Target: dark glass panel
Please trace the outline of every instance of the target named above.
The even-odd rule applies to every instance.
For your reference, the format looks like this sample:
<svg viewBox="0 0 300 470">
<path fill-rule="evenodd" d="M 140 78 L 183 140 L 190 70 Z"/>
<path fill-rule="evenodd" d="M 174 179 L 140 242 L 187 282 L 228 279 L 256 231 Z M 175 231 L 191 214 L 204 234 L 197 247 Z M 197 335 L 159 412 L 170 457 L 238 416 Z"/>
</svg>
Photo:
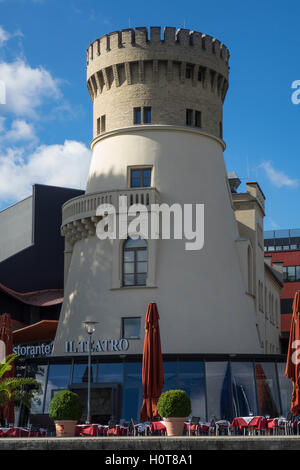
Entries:
<svg viewBox="0 0 300 470">
<path fill-rule="evenodd" d="M 164 383 L 163 392 L 168 390 L 177 389 L 178 389 L 179 385 L 178 384 L 178 363 L 175 361 L 167 361 L 169 362 L 164 362 L 163 366 L 164 368 Z"/>
<path fill-rule="evenodd" d="M 71 364 L 50 364 L 49 367 L 47 384 L 45 401 L 45 405 L 44 412 L 48 413 L 49 404 L 56 392 L 63 389 L 67 389 L 70 382 Z"/>
<path fill-rule="evenodd" d="M 254 364 L 255 370 L 257 393 L 258 403 L 258 411 L 261 416 L 279 417 L 280 413 L 280 403 L 278 386 L 275 365 L 274 363 L 258 363 Z"/>
<path fill-rule="evenodd" d="M 85 363 L 77 363 L 79 364 L 74 364 L 73 372 L 72 383 L 88 383 L 88 365 Z M 91 369 L 91 383 L 96 382 L 96 377 L 97 369 L 96 364 L 92 364 Z"/>
<path fill-rule="evenodd" d="M 142 362 L 135 362 L 133 363 L 129 362 L 124 364 L 124 374 L 123 397 L 123 410 L 122 417 L 127 420 L 130 420 L 131 418 L 139 420 L 139 417 L 143 399 L 142 380 Z"/>
<path fill-rule="evenodd" d="M 280 392 L 281 403 L 282 407 L 281 414 L 286 417 L 289 411 L 290 411 L 292 394 L 292 381 L 285 376 L 285 372 L 286 364 L 284 363 L 277 363 L 278 378 L 279 382 Z"/>
<path fill-rule="evenodd" d="M 97 364 L 97 383 L 122 383 L 123 381 L 123 363 L 101 363 Z"/>
<path fill-rule="evenodd" d="M 40 384 L 39 392 L 36 396 L 36 401 L 35 399 L 32 403 L 30 414 L 42 414 L 43 412 L 44 399 L 46 384 L 46 379 L 47 375 L 48 365 L 38 364 L 33 363 L 27 366 L 26 376 L 36 379 Z"/>
<path fill-rule="evenodd" d="M 253 362 L 231 362 L 232 378 L 233 404 L 233 412 L 235 416 L 249 416 L 250 412 L 257 416 L 258 411 L 257 406 L 255 384 Z"/>
<path fill-rule="evenodd" d="M 199 417 L 203 420 L 207 419 L 206 418 L 205 397 L 205 372 L 204 363 L 196 361 L 194 362 L 179 362 L 179 385 L 180 389 L 185 390 L 190 397 L 192 406 L 192 415 Z"/>
<path fill-rule="evenodd" d="M 227 362 L 206 362 L 206 378 L 207 400 L 207 411 L 209 420 L 213 416 L 219 419 L 223 419 L 232 420 L 231 382 L 230 377 L 230 364 Z"/>
</svg>

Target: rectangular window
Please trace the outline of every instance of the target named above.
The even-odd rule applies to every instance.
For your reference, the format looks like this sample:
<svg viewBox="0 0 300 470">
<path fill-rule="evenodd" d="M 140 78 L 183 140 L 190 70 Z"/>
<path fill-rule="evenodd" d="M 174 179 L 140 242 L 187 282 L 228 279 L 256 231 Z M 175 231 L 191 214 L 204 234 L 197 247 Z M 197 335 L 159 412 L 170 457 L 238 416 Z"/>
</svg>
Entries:
<svg viewBox="0 0 300 470">
<path fill-rule="evenodd" d="M 186 125 L 188 126 L 192 126 L 193 120 L 193 110 L 191 109 L 186 109 Z"/>
<path fill-rule="evenodd" d="M 151 107 L 144 107 L 143 110 L 143 120 L 144 124 L 150 124 L 151 122 Z"/>
<path fill-rule="evenodd" d="M 139 317 L 131 317 L 127 318 L 122 318 L 122 338 L 131 339 L 140 339 L 141 322 L 141 318 Z"/>
<path fill-rule="evenodd" d="M 105 132 L 106 128 L 106 116 L 104 115 L 102 116 L 101 117 L 101 132 Z"/>
<path fill-rule="evenodd" d="M 300 281 L 300 266 L 296 266 L 296 281 Z"/>
<path fill-rule="evenodd" d="M 187 64 L 186 67 L 186 79 L 191 79 L 193 75 L 193 65 Z"/>
<path fill-rule="evenodd" d="M 287 267 L 283 267 L 283 281 L 287 281 Z"/>
<path fill-rule="evenodd" d="M 136 107 L 135 109 L 134 107 L 134 124 L 141 124 L 141 109 L 140 107 Z"/>
<path fill-rule="evenodd" d="M 293 300 L 292 298 L 290 299 L 281 299 L 280 303 L 281 305 L 281 314 L 291 314 L 293 310 L 292 306 L 293 304 Z"/>
<path fill-rule="evenodd" d="M 287 269 L 287 275 L 288 279 L 287 280 L 291 282 L 294 282 L 296 279 L 296 270 L 295 266 L 288 266 Z"/>
<path fill-rule="evenodd" d="M 223 126 L 221 121 L 219 124 L 219 134 L 220 138 L 223 138 Z"/>
<path fill-rule="evenodd" d="M 195 113 L 195 127 L 201 128 L 201 112 L 196 110 Z"/>
<path fill-rule="evenodd" d="M 100 118 L 98 118 L 97 121 L 97 135 L 101 134 L 100 133 Z"/>
<path fill-rule="evenodd" d="M 137 187 L 151 187 L 151 182 L 152 168 L 138 168 L 136 169 L 131 169 L 130 178 L 130 187 L 134 188 Z"/>
</svg>

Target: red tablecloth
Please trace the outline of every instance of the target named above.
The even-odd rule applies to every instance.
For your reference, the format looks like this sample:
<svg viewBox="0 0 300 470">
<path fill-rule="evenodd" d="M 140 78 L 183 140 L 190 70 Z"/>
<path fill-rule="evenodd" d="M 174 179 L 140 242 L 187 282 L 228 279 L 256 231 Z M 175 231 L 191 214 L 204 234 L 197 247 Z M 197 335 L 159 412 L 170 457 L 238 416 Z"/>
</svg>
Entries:
<svg viewBox="0 0 300 470">
<path fill-rule="evenodd" d="M 158 421 L 156 422 L 152 422 L 150 428 L 150 433 L 157 432 L 155 431 L 160 431 L 162 435 L 164 435 L 166 431 L 166 427 L 164 422 L 162 421 Z"/>
<path fill-rule="evenodd" d="M 268 427 L 269 429 L 273 429 L 279 427 L 280 427 L 284 428 L 287 422 L 287 420 L 282 418 L 269 418 L 271 419 L 267 419 Z"/>
<path fill-rule="evenodd" d="M 266 429 L 267 425 L 267 421 L 265 417 L 260 416 L 256 416 L 252 417 L 235 417 L 232 423 L 232 428 L 238 428 L 242 430 L 249 427 L 249 426 L 253 427 L 257 430 L 259 430 Z"/>
<path fill-rule="evenodd" d="M 8 428 L 4 427 L 0 427 L 0 437 L 44 437 L 47 435 L 47 431 L 43 429 L 40 429 L 40 431 L 31 431 L 30 429 L 21 427 L 12 427 Z"/>
<path fill-rule="evenodd" d="M 77 425 L 75 429 L 75 435 L 78 436 L 90 435 L 91 436 L 97 436 L 99 433 L 99 426 L 96 424 L 88 424 L 86 425 Z"/>
<path fill-rule="evenodd" d="M 118 425 L 112 428 L 108 428 L 110 427 L 106 425 L 92 424 L 88 424 L 84 425 L 78 425 L 76 426 L 75 435 L 78 436 L 82 436 L 86 435 L 93 436 L 102 435 L 100 436 L 107 435 L 113 435 L 117 436 L 128 435 L 129 433 L 128 428 Z"/>
</svg>

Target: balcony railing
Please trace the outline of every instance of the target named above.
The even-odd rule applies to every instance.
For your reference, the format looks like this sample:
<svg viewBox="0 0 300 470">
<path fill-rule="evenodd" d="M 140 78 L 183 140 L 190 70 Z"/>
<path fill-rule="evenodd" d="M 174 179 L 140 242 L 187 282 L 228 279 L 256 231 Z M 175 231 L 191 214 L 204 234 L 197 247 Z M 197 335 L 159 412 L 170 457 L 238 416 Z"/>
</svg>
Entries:
<svg viewBox="0 0 300 470">
<path fill-rule="evenodd" d="M 134 204 L 142 204 L 148 207 L 154 204 L 159 204 L 159 192 L 154 188 L 141 188 L 135 189 L 131 188 L 126 190 L 115 190 L 88 194 L 76 197 L 66 202 L 62 208 L 62 226 L 79 219 L 83 219 L 95 216 L 97 207 L 102 204 L 110 204 L 114 206 L 117 212 L 119 207 L 119 196 L 127 196 L 127 203 L 128 207 Z"/>
</svg>

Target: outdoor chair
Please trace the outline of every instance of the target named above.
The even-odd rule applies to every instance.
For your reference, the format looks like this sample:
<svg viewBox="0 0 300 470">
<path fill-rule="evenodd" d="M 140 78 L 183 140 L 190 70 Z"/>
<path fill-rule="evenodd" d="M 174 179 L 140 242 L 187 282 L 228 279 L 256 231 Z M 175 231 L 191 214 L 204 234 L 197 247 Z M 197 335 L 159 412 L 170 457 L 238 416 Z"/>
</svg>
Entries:
<svg viewBox="0 0 300 470">
<path fill-rule="evenodd" d="M 110 418 L 108 422 L 107 435 L 110 436 L 114 435 L 115 429 L 118 423 L 117 423 L 116 419 L 112 417 L 113 418 Z"/>
<path fill-rule="evenodd" d="M 188 422 L 187 423 L 188 434 L 190 437 L 193 433 L 193 435 L 198 435 L 199 433 L 199 425 L 200 417 L 198 417 L 192 416 Z"/>
<path fill-rule="evenodd" d="M 231 435 L 231 425 L 229 421 L 225 420 L 220 420 L 215 422 L 216 431 L 216 435 Z"/>
<path fill-rule="evenodd" d="M 148 425 L 144 423 L 140 423 L 136 420 L 135 419 L 131 419 L 131 427 L 134 436 L 139 435 L 147 435 L 147 433 Z"/>
</svg>

